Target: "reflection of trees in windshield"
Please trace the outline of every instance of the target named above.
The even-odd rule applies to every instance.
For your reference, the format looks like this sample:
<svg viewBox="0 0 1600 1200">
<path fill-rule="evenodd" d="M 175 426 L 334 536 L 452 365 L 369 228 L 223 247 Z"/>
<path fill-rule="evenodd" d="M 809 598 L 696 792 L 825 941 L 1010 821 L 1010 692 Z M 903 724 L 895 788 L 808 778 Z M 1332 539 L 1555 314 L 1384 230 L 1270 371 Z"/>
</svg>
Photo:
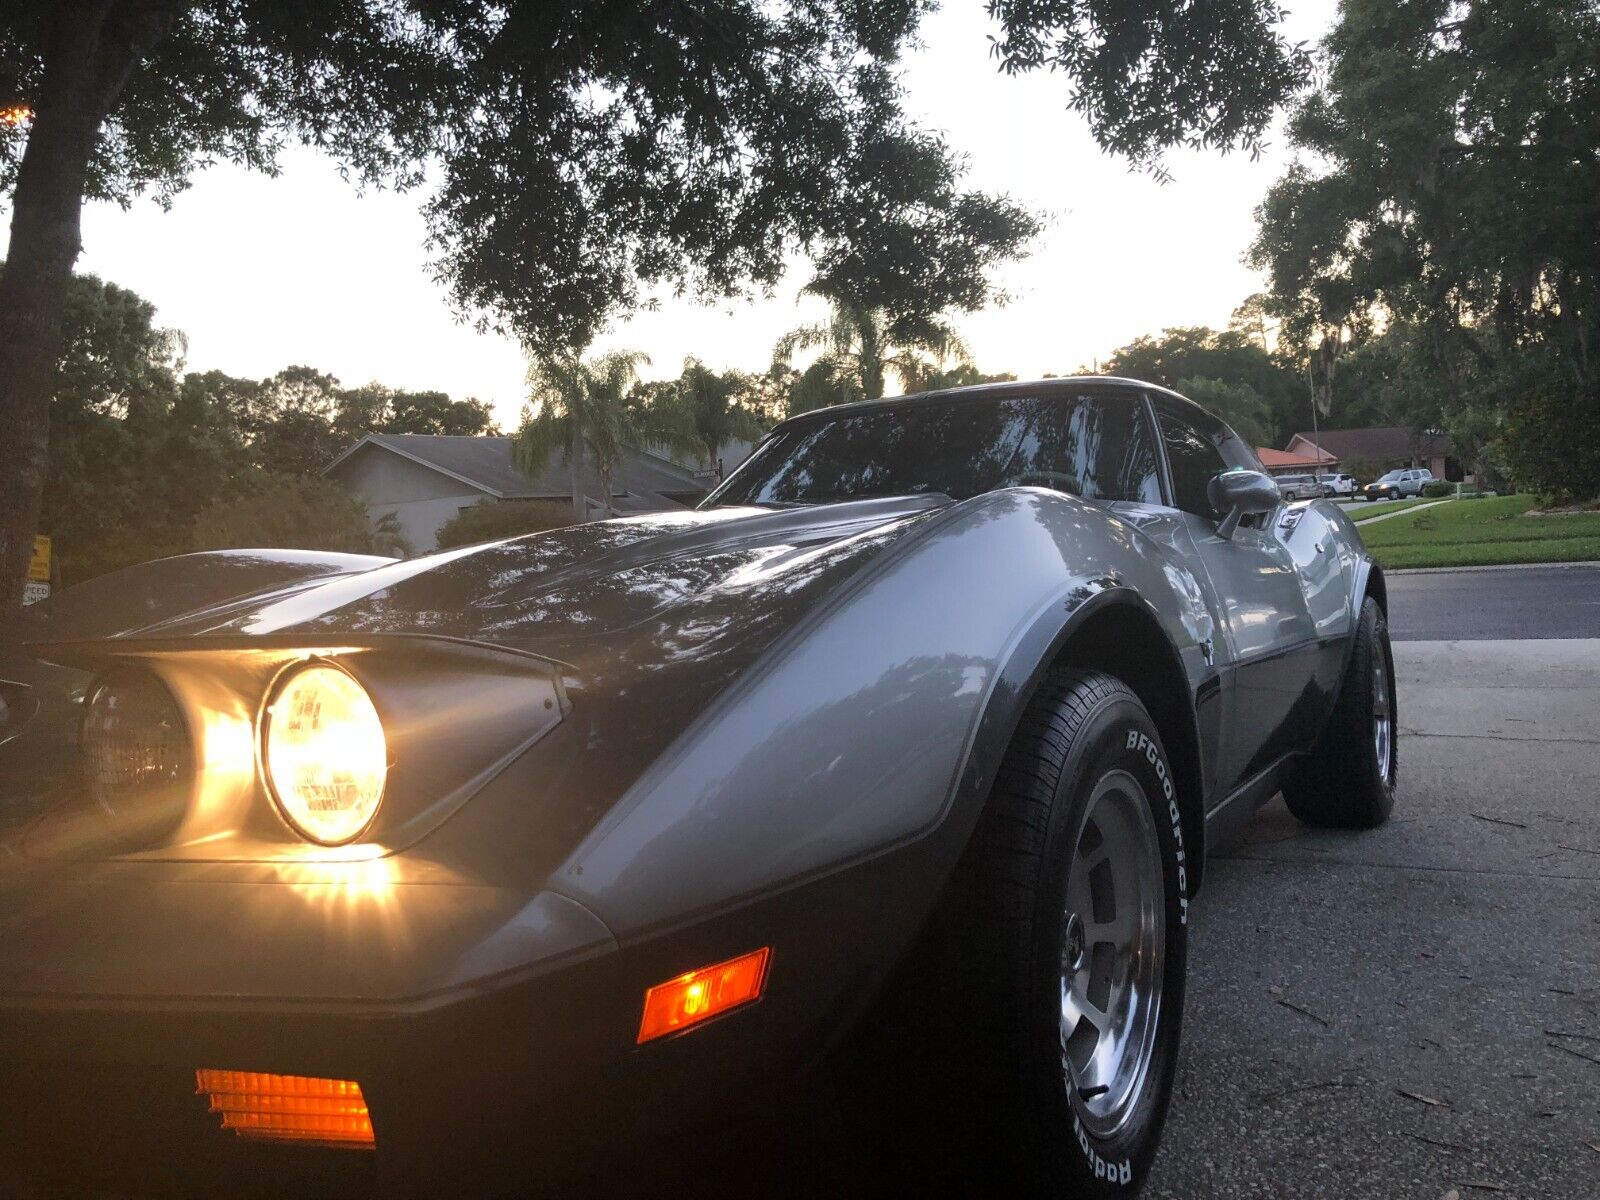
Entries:
<svg viewBox="0 0 1600 1200">
<path fill-rule="evenodd" d="M 1131 397 L 1064 396 L 922 402 L 845 415 L 819 423 L 804 423 L 773 438 L 714 498 L 720 504 L 820 503 L 873 496 L 941 493 L 959 500 L 1001 487 L 1028 484 L 1051 487 L 1088 498 L 1160 501 L 1154 455 Z"/>
</svg>

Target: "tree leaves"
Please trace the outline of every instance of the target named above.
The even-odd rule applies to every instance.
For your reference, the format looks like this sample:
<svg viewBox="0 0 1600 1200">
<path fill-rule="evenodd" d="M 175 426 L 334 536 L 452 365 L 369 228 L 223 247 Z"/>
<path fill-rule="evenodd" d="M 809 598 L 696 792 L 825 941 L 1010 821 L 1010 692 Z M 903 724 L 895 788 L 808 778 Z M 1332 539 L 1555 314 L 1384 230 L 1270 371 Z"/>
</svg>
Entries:
<svg viewBox="0 0 1600 1200">
<path fill-rule="evenodd" d="M 1417 419 L 1459 430 L 1465 453 L 1508 462 L 1523 482 L 1555 494 L 1592 495 L 1600 486 L 1594 448 L 1600 437 L 1600 267 L 1593 245 L 1600 218 L 1600 81 L 1595 72 L 1600 10 L 1559 0 L 1533 0 L 1510 7 L 1444 0 L 1398 5 L 1382 0 L 1348 0 L 1327 43 L 1325 84 L 1301 103 L 1290 122 L 1291 139 L 1317 167 L 1297 163 L 1263 201 L 1250 262 L 1271 275 L 1270 311 L 1283 319 L 1284 341 L 1303 354 L 1321 343 L 1328 365 L 1347 345 L 1390 341 L 1391 376 L 1407 375 L 1405 408 L 1432 412 Z M 1484 414 L 1504 414 L 1501 428 Z"/>
<path fill-rule="evenodd" d="M 67 296 L 66 346 L 51 407 L 50 458 L 40 527 L 53 535 L 67 584 L 131 563 L 215 545 L 212 538 L 227 537 L 229 545 L 301 545 L 312 548 L 394 549 L 398 537 L 352 521 L 350 498 L 315 479 L 324 466 L 369 431 L 479 434 L 494 430 L 487 406 L 475 400 L 457 401 L 440 392 L 409 392 L 373 384 L 345 390 L 335 377 L 306 366 L 291 366 L 264 380 L 240 379 L 218 371 L 181 375 L 183 335 L 157 325 L 154 306 L 128 290 L 87 275 L 74 277 Z M 260 540 L 286 539 L 298 529 L 301 542 Z M 203 511 L 211 524 L 197 525 Z M 282 503 L 282 519 L 271 514 Z"/>
<path fill-rule="evenodd" d="M 1023 252 L 1038 222 L 1017 203 L 963 186 L 964 162 L 936 135 L 908 121 L 895 66 L 931 0 L 810 0 L 771 5 L 760 0 L 600 0 L 568 7 L 535 0 L 355 0 L 335 5 L 286 5 L 273 0 L 206 0 L 180 6 L 165 36 L 130 78 L 97 140 L 86 193 L 125 204 L 147 192 L 166 204 L 205 163 L 224 160 L 275 172 L 281 148 L 296 141 L 327 151 L 359 183 L 407 187 L 439 180 L 427 210 L 436 272 L 463 311 L 551 356 L 586 345 L 609 317 L 660 285 L 711 297 L 773 286 L 794 251 L 811 253 L 821 278 L 872 308 L 925 320 L 992 301 L 991 268 Z M 1303 72 L 1303 56 L 1273 32 L 1281 12 L 1266 0 L 1177 5 L 1158 0 L 1091 5 L 1078 0 L 993 0 L 988 8 L 1003 30 L 994 52 L 1002 70 L 1063 69 L 1101 145 L 1149 165 L 1166 145 L 1256 145 L 1272 110 Z M 49 24 L 35 5 L 0 18 L 0 97 L 37 97 Z M 12 187 L 26 131 L 0 128 L 0 191 Z"/>
<path fill-rule="evenodd" d="M 1301 47 L 1288 45 L 1273 29 L 1283 19 L 1283 7 L 1269 0 L 1212 0 L 1194 5 L 1162 0 L 1131 0 L 1110 4 L 1076 0 L 988 0 L 987 11 L 1003 28 L 991 52 L 1007 74 L 1045 69 L 1062 72 L 1069 78 L 1070 106 L 1086 118 L 1100 148 L 1127 157 L 1161 175 L 1160 151 L 1178 145 L 1223 148 L 1242 147 L 1255 155 L 1275 110 L 1308 76 L 1311 60 Z"/>
</svg>

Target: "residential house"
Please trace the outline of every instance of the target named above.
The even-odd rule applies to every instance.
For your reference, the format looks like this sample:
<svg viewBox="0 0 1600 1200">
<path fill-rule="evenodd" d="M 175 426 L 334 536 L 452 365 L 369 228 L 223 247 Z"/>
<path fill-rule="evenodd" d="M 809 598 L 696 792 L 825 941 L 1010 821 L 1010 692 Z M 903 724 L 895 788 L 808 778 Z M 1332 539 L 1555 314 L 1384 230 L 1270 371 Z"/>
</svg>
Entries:
<svg viewBox="0 0 1600 1200">
<path fill-rule="evenodd" d="M 514 466 L 510 437 L 464 436 L 369 433 L 327 467 L 323 474 L 364 499 L 374 520 L 393 513 L 412 548 L 420 553 L 436 548 L 438 530 L 461 511 L 482 501 L 533 501 L 571 508 L 571 487 L 568 469 L 557 454 L 548 468 L 530 477 Z M 711 486 L 705 476 L 648 451 L 626 451 L 613 477 L 610 508 L 620 514 L 687 509 L 702 499 Z M 579 482 L 593 516 L 601 516 L 599 478 L 588 462 L 580 465 Z"/>
<path fill-rule="evenodd" d="M 1318 474 L 1335 473 L 1339 472 L 1339 458 L 1326 454 L 1300 454 L 1264 447 L 1257 447 L 1257 453 L 1268 473 L 1274 476 L 1292 474 Z"/>
<path fill-rule="evenodd" d="M 1443 434 L 1417 430 L 1400 426 L 1295 433 L 1285 449 L 1287 453 L 1304 458 L 1351 462 L 1359 460 L 1381 465 L 1384 470 L 1405 467 L 1427 467 L 1437 479 L 1461 480 L 1462 476 L 1460 465 L 1450 453 L 1449 439 Z"/>
</svg>

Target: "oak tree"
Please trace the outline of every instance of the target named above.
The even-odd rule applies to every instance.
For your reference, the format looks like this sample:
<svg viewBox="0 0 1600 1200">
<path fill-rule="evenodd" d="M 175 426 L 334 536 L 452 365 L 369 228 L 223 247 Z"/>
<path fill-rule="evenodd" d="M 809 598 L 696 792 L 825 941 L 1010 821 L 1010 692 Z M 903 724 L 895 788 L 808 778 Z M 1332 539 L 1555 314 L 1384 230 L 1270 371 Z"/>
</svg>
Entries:
<svg viewBox="0 0 1600 1200">
<path fill-rule="evenodd" d="M 0 9 L 0 188 L 12 201 L 9 261 L 0 280 L 0 607 L 16 603 L 46 471 L 49 398 L 62 346 L 62 308 L 80 243 L 79 214 L 86 197 L 126 203 L 144 192 L 166 202 L 205 164 L 225 160 L 272 172 L 284 145 L 299 142 L 329 153 L 356 182 L 406 187 L 437 179 L 427 211 L 439 277 L 465 313 L 516 334 L 536 352 L 559 356 L 585 344 L 610 313 L 637 303 L 659 284 L 707 294 L 773 284 L 790 252 L 802 250 L 870 307 L 900 295 L 925 314 L 972 302 L 982 268 L 1025 241 L 1033 219 L 1014 204 L 949 185 L 942 145 L 905 119 L 894 65 L 932 0 L 342 0 L 41 0 Z M 998 65 L 1007 71 L 1060 69 L 1101 144 L 1147 161 L 1165 143 L 1250 144 L 1298 70 L 1299 55 L 1276 35 L 1277 5 L 1264 0 L 1179 4 L 1169 0 L 992 0 Z M 899 262 L 885 261 L 860 240 L 878 232 Z"/>
</svg>

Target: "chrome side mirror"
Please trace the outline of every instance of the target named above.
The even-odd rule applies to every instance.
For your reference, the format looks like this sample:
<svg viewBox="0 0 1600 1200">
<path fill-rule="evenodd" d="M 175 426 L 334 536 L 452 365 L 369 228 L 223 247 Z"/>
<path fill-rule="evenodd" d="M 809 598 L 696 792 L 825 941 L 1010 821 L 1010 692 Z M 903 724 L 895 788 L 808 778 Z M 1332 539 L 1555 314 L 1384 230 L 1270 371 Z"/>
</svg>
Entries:
<svg viewBox="0 0 1600 1200">
<path fill-rule="evenodd" d="M 1235 468 L 1215 476 L 1208 484 L 1207 499 L 1218 514 L 1225 514 L 1217 529 L 1218 537 L 1231 538 L 1243 516 L 1274 511 L 1282 501 L 1276 482 L 1269 476 L 1259 471 Z"/>
</svg>

